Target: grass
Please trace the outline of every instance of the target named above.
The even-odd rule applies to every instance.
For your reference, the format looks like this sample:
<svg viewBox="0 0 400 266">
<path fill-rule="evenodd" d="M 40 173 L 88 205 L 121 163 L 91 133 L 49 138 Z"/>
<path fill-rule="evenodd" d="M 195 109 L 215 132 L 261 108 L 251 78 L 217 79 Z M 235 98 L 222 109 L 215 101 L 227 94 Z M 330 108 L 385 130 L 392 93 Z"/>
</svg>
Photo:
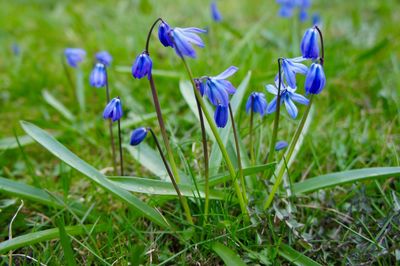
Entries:
<svg viewBox="0 0 400 266">
<path fill-rule="evenodd" d="M 67 264 L 168 264 L 192 265 L 197 263 L 215 265 L 228 263 L 224 254 L 236 254 L 247 264 L 278 265 L 295 260 L 299 252 L 303 254 L 299 261 L 313 260 L 323 265 L 398 264 L 400 251 L 399 178 L 394 175 L 383 179 L 371 179 L 290 197 L 281 192 L 270 213 L 254 208 L 255 218 L 251 226 L 246 226 L 239 215 L 238 203 L 228 181 L 217 186 L 227 192 L 223 200 L 211 200 L 209 222 L 202 228 L 204 202 L 196 195 L 188 200 L 197 225 L 187 226 L 177 198 L 170 195 L 132 194 L 152 208 L 158 208 L 171 224 L 178 225 L 177 231 L 158 226 L 141 216 L 135 209 L 89 181 L 81 174 L 31 140 L 20 126 L 19 120 L 30 121 L 49 132 L 71 151 L 104 174 L 111 165 L 107 125 L 101 116 L 105 101 L 105 90 L 91 88 L 87 82 L 97 50 L 107 50 L 115 57 L 109 75 L 112 94 L 121 96 L 125 112 L 124 143 L 128 143 L 129 132 L 137 126 L 150 126 L 160 135 L 147 80 L 133 80 L 129 71 L 134 59 L 143 49 L 147 32 L 152 22 L 160 15 L 173 25 L 209 27 L 210 33 L 205 37 L 206 49 L 198 50 L 198 59 L 189 61 L 195 75 L 215 75 L 233 64 L 241 70 L 229 80 L 237 87 L 251 70 L 251 76 L 244 98 L 253 90 L 264 91 L 264 85 L 271 83 L 277 70 L 276 61 L 279 56 L 298 56 L 297 44 L 308 24 L 277 17 L 277 4 L 271 0 L 218 2 L 225 21 L 233 31 L 211 21 L 208 4 L 203 1 L 178 1 L 161 3 L 149 0 L 125 1 L 84 1 L 78 3 L 66 1 L 18 1 L 0 2 L 0 36 L 3 48 L 0 52 L 0 95 L 1 102 L 0 137 L 0 176 L 41 189 L 37 193 L 46 201 L 27 200 L 13 223 L 13 238 L 51 229 L 52 237 L 28 246 L 20 246 L 13 254 L 24 254 L 48 265 L 66 264 L 64 254 L 74 253 L 74 261 L 69 260 Z M 326 45 L 326 65 L 327 87 L 314 101 L 314 116 L 300 151 L 290 168 L 289 179 L 293 183 L 330 173 L 362 168 L 400 166 L 400 110 L 399 91 L 400 83 L 399 40 L 400 4 L 396 0 L 315 1 L 312 8 L 321 14 Z M 155 77 L 171 143 L 181 170 L 190 182 L 193 177 L 199 181 L 203 167 L 200 128 L 179 89 L 181 78 L 186 78 L 182 64 L 172 51 L 161 46 L 154 35 L 150 47 L 154 62 Z M 63 50 L 67 47 L 83 47 L 88 53 L 82 68 L 85 80 L 86 112 L 80 115 L 75 96 L 62 68 Z M 150 141 L 145 146 L 135 147 L 136 158 L 125 148 L 126 174 L 131 176 L 166 179 L 165 173 L 158 157 L 144 157 L 149 146 L 154 148 L 154 143 Z M 0 188 L 0 241 L 8 240 L 8 226 L 20 203 L 18 193 L 7 193 Z M 272 129 L 273 115 L 268 115 L 256 128 L 256 152 L 259 163 L 266 154 Z M 291 120 L 283 107 L 278 139 L 290 140 L 300 119 Z M 248 143 L 249 120 L 242 103 L 236 120 L 244 148 Z M 255 197 L 252 206 L 262 205 L 266 189 L 262 186 L 249 187 L 249 193 Z M 67 115 L 54 108 L 54 99 L 67 108 Z M 1 253 L 0 266 L 8 263 L 8 253 Z M 14 55 L 11 48 L 14 43 L 20 47 L 20 55 Z M 14 263 L 23 263 L 25 257 L 13 256 Z M 71 228 L 75 228 L 82 234 L 69 234 Z M 234 145 L 228 144 L 228 151 L 234 151 Z M 227 172 L 224 164 L 218 172 Z M 52 240 L 61 235 L 62 241 Z M 300 106 L 300 115 L 306 110 Z M 14 139 L 19 135 L 20 145 Z"/>
</svg>

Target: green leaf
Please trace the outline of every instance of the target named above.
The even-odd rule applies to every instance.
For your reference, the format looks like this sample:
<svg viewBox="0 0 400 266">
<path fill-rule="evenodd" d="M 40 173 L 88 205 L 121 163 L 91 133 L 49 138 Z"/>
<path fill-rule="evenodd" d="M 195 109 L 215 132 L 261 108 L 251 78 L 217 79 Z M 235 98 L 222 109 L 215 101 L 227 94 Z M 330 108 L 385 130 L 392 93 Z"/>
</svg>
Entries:
<svg viewBox="0 0 400 266">
<path fill-rule="evenodd" d="M 21 120 L 21 124 L 26 133 L 36 140 L 40 144 L 47 149 L 47 150 L 73 168 L 80 172 L 106 190 L 110 192 L 127 203 L 150 220 L 159 225 L 165 228 L 170 228 L 171 226 L 163 216 L 155 209 L 149 206 L 130 193 L 109 180 L 101 173 L 93 167 L 78 157 L 50 135 L 38 127 L 30 123 Z"/>
<path fill-rule="evenodd" d="M 0 177 L 0 192 L 6 194 L 14 196 L 25 199 L 45 205 L 59 209 L 63 209 L 66 207 L 62 203 L 63 201 L 61 197 L 57 197 L 59 201 L 50 196 L 49 193 L 41 189 L 18 182 L 6 178 Z M 68 204 L 71 209 L 76 213 L 82 215 L 86 214 L 86 208 L 82 205 L 76 202 Z"/>
<path fill-rule="evenodd" d="M 0 254 L 3 254 L 11 250 L 14 250 L 23 247 L 32 245 L 41 242 L 56 239 L 60 236 L 58 227 L 57 228 L 49 229 L 41 231 L 30 233 L 20 236 L 11 239 L 0 243 Z M 98 232 L 103 232 L 108 228 L 104 225 L 96 225 L 94 228 L 93 225 L 78 225 L 76 226 L 69 226 L 65 227 L 65 232 L 70 235 L 81 235 L 86 234 L 87 231 Z"/>
<path fill-rule="evenodd" d="M 244 266 L 246 265 L 242 259 L 232 250 L 225 245 L 222 244 L 218 242 L 214 242 L 211 247 L 218 255 L 224 262 L 226 266 Z"/>
<path fill-rule="evenodd" d="M 16 137 L 8 137 L 0 139 L 0 150 L 14 149 L 19 147 Z M 26 135 L 22 136 L 18 136 L 18 140 L 19 140 L 21 146 L 22 146 L 34 143 L 34 140 L 30 137 Z"/>
<path fill-rule="evenodd" d="M 295 265 L 302 266 L 320 266 L 320 264 L 299 252 L 289 246 L 285 244 L 281 243 L 278 251 L 279 255 Z"/>
<path fill-rule="evenodd" d="M 58 221 L 59 234 L 60 238 L 61 245 L 63 249 L 64 253 L 64 260 L 68 263 L 65 263 L 69 266 L 73 266 L 76 265 L 74 258 L 74 254 L 73 252 L 70 238 L 65 229 L 64 218 L 65 217 L 60 217 Z"/>
<path fill-rule="evenodd" d="M 293 186 L 293 192 L 296 194 L 302 194 L 311 192 L 316 190 L 323 189 L 331 187 L 359 181 L 363 181 L 380 178 L 399 177 L 400 175 L 400 167 L 379 167 L 375 168 L 369 168 L 353 170 L 341 172 L 327 174 L 308 179 L 302 182 L 295 183 Z"/>
<path fill-rule="evenodd" d="M 155 195 L 170 195 L 177 196 L 176 190 L 174 188 L 171 182 L 151 179 L 139 177 L 117 176 L 109 177 L 109 179 L 124 189 L 133 192 L 150 194 Z M 179 184 L 180 191 L 184 197 L 185 196 L 190 197 L 199 196 L 196 191 L 196 189 L 194 186 L 187 184 Z M 210 190 L 210 199 L 223 199 L 224 197 L 223 193 L 216 191 Z M 200 197 L 204 198 L 205 196 L 204 190 L 199 189 Z"/>
<path fill-rule="evenodd" d="M 67 119 L 70 121 L 75 121 L 76 119 L 74 115 L 59 101 L 51 94 L 47 90 L 43 90 L 42 93 L 43 96 L 46 102 L 55 109 L 62 115 Z"/>
</svg>

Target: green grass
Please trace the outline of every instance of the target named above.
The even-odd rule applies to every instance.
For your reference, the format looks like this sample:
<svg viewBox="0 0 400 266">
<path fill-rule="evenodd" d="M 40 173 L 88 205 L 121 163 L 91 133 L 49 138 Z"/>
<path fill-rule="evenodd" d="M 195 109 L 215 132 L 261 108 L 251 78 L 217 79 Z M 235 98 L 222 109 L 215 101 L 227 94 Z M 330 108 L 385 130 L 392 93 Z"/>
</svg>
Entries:
<svg viewBox="0 0 400 266">
<path fill-rule="evenodd" d="M 250 173 L 249 188 L 251 211 L 254 215 L 251 226 L 243 222 L 236 197 L 227 178 L 213 179 L 213 184 L 222 200 L 211 200 L 209 222 L 202 227 L 204 202 L 198 194 L 203 191 L 203 161 L 200 126 L 180 91 L 180 80 L 186 78 L 183 66 L 172 50 L 162 47 L 154 34 L 150 46 L 161 105 L 167 122 L 167 128 L 180 171 L 190 180 L 184 186 L 189 192 L 194 178 L 200 187 L 188 200 L 196 225 L 192 227 L 187 224 L 177 198 L 170 195 L 154 194 L 147 188 L 136 189 L 147 193 L 129 193 L 110 179 L 102 180 L 112 166 L 107 127 L 101 116 L 105 101 L 105 90 L 90 88 L 88 79 L 97 50 L 108 50 L 114 57 L 109 76 L 112 95 L 122 97 L 125 115 L 123 122 L 124 143 L 128 143 L 130 131 L 137 126 L 150 126 L 160 135 L 147 80 L 134 80 L 129 71 L 135 56 L 143 50 L 148 29 L 157 16 L 165 18 L 171 25 L 209 27 L 205 49 L 198 49 L 198 59 L 188 61 L 196 76 L 216 75 L 232 64 L 241 70 L 229 80 L 237 87 L 251 70 L 251 77 L 245 93 L 245 100 L 251 91 L 264 91 L 264 86 L 272 82 L 277 69 L 276 61 L 279 56 L 299 56 L 297 45 L 308 23 L 293 24 L 293 19 L 278 18 L 276 1 L 220 1 L 219 6 L 225 21 L 234 32 L 210 20 L 208 1 L 164 1 L 146 0 L 124 1 L 17 1 L 0 2 L 0 103 L 0 242 L 7 244 L 9 224 L 23 197 L 25 204 L 13 223 L 13 238 L 27 243 L 13 246 L 13 254 L 25 254 L 47 265 L 66 264 L 64 254 L 75 254 L 71 264 L 97 265 L 110 264 L 124 265 L 157 264 L 192 265 L 196 263 L 214 265 L 229 263 L 226 257 L 236 253 L 234 263 L 277 265 L 291 262 L 303 265 L 311 259 L 322 265 L 396 265 L 400 251 L 400 184 L 397 171 L 380 178 L 353 175 L 351 184 L 341 178 L 340 185 L 333 186 L 332 179 L 324 185 L 318 181 L 326 174 L 364 168 L 400 166 L 400 37 L 400 3 L 394 0 L 314 1 L 313 10 L 321 14 L 325 39 L 327 88 L 314 99 L 314 115 L 300 151 L 290 166 L 289 177 L 295 191 L 309 185 L 324 189 L 286 197 L 285 189 L 281 189 L 272 209 L 267 212 L 261 209 L 267 194 L 265 187 L 258 182 L 260 175 L 257 169 Z M 146 145 L 124 150 L 126 176 L 168 180 L 152 141 L 148 138 Z M 95 168 L 90 170 L 99 186 L 89 180 L 70 161 L 60 160 L 28 137 L 20 125 L 19 120 L 30 121 L 48 132 L 77 156 Z M 63 50 L 67 47 L 83 47 L 88 55 L 82 66 L 86 98 L 86 113 L 80 114 L 73 89 L 68 82 L 62 66 Z M 261 164 L 268 150 L 274 115 L 267 115 L 256 127 L 257 161 Z M 283 107 L 278 139 L 290 140 L 305 108 L 300 106 L 299 119 L 291 120 Z M 241 136 L 244 156 L 248 149 L 249 119 L 242 102 L 236 121 Z M 144 218 L 135 203 L 150 211 L 156 223 Z M 8 264 L 8 253 L 0 253 L 0 265 Z M 17 57 L 11 50 L 12 44 L 18 44 L 22 52 Z M 227 148 L 231 156 L 235 150 L 232 141 L 228 139 Z M 221 169 L 211 169 L 213 173 L 227 173 L 224 162 Z M 160 217 L 164 217 L 177 228 L 166 227 Z M 13 256 L 14 264 L 23 263 L 23 256 Z M 31 235 L 40 236 L 41 241 L 34 241 Z M 300 77 L 298 83 L 303 84 L 304 78 Z M 107 191 L 111 187 L 115 196 Z"/>
</svg>

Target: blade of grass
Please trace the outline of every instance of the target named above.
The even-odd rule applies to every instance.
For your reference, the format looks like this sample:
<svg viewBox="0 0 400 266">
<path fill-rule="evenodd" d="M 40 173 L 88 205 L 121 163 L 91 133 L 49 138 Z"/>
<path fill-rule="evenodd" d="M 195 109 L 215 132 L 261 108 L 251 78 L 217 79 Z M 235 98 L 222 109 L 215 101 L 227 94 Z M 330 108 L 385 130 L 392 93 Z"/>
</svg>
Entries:
<svg viewBox="0 0 400 266">
<path fill-rule="evenodd" d="M 285 244 L 281 243 L 278 251 L 279 255 L 295 265 L 302 266 L 319 266 L 321 265 L 308 257 Z"/>
<path fill-rule="evenodd" d="M 0 150 L 14 149 L 19 147 L 18 143 L 15 137 L 8 137 L 0 139 Z M 18 136 L 18 140 L 19 140 L 21 146 L 23 146 L 34 143 L 34 140 L 30 137 L 26 135 L 22 135 L 24 136 Z"/>
<path fill-rule="evenodd" d="M 72 266 L 76 265 L 74 258 L 74 255 L 71 244 L 71 240 L 65 229 L 64 218 L 65 217 L 60 217 L 58 220 L 58 225 L 60 240 L 64 253 L 64 259 L 66 262 L 67 266 Z"/>
<path fill-rule="evenodd" d="M 128 204 L 150 220 L 164 228 L 171 228 L 171 226 L 163 216 L 155 209 L 151 207 L 130 193 L 109 180 L 101 173 L 93 167 L 78 157 L 50 135 L 38 127 L 30 123 L 21 120 L 21 125 L 28 135 L 29 135 L 50 152 L 61 160 L 83 174 L 90 179 L 106 190 L 110 192 Z"/>
<path fill-rule="evenodd" d="M 214 242 L 211 247 L 216 254 L 224 261 L 225 265 L 230 266 L 244 266 L 246 265 L 242 259 L 232 250 L 225 245 L 222 244 L 218 242 Z"/>
<path fill-rule="evenodd" d="M 76 120 L 76 117 L 59 101 L 48 91 L 47 90 L 43 90 L 42 93 L 42 95 L 47 103 L 51 106 L 56 110 L 68 120 L 72 122 Z"/>
</svg>

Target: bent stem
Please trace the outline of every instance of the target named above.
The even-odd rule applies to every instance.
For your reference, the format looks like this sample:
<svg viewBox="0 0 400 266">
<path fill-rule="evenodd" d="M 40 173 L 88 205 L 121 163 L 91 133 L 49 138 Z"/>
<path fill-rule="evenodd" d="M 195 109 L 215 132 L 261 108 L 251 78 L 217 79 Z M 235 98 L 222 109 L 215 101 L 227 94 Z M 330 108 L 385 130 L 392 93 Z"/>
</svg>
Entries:
<svg viewBox="0 0 400 266">
<path fill-rule="evenodd" d="M 113 120 L 109 119 L 109 130 L 112 153 L 113 161 L 113 171 L 115 176 L 117 173 L 117 161 L 116 157 L 115 144 L 113 131 L 112 126 L 112 121 Z M 110 94 L 108 82 L 108 76 L 107 69 L 105 66 L 106 80 L 106 100 L 107 100 L 106 104 L 108 104 L 110 101 Z"/>
<path fill-rule="evenodd" d="M 204 165 L 205 185 L 205 199 L 204 214 L 204 218 L 203 225 L 206 224 L 208 216 L 209 206 L 209 163 L 208 150 L 207 143 L 206 134 L 203 115 L 200 105 L 196 97 L 196 102 L 198 110 L 201 128 L 202 136 L 203 153 L 204 159 Z"/>
<path fill-rule="evenodd" d="M 232 126 L 235 142 L 235 146 L 237 154 L 237 157 L 239 172 L 238 172 L 240 180 L 242 187 L 243 198 L 246 204 L 248 203 L 248 202 L 245 183 L 242 166 L 241 159 L 240 151 L 239 147 L 238 134 L 236 128 L 233 114 L 232 109 L 230 103 L 228 105 Z"/>
<path fill-rule="evenodd" d="M 184 65 L 192 85 L 195 95 L 195 96 L 201 107 L 214 136 L 220 149 L 228 168 L 228 170 L 232 179 L 239 203 L 241 210 L 245 220 L 248 221 L 248 212 L 243 197 L 241 190 L 236 178 L 235 170 L 225 147 L 216 127 L 214 122 L 207 109 L 202 97 L 196 87 L 193 76 L 192 72 L 186 61 L 184 57 L 181 57 L 182 61 Z"/>
<path fill-rule="evenodd" d="M 178 196 L 186 215 L 190 220 L 190 223 L 193 224 L 193 222 L 188 204 L 184 197 L 182 195 L 176 182 L 172 172 L 162 151 L 161 147 L 157 138 L 155 134 L 151 128 L 147 128 L 151 133 L 161 157 L 168 174 L 170 177 L 172 183 L 176 191 Z"/>
</svg>

